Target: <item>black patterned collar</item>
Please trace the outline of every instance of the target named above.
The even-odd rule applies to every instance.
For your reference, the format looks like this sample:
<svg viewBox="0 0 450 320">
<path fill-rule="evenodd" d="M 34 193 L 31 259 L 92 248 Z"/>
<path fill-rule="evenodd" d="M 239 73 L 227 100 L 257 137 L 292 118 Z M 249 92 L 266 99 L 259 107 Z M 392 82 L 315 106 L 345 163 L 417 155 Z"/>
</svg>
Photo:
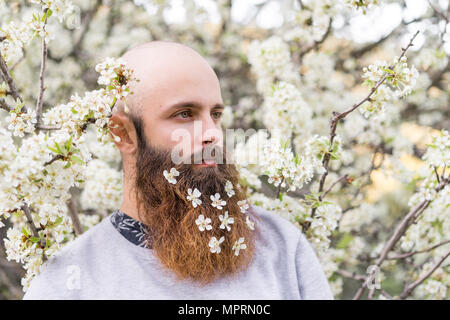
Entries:
<svg viewBox="0 0 450 320">
<path fill-rule="evenodd" d="M 111 215 L 111 222 L 118 232 L 128 240 L 134 244 L 141 247 L 151 248 L 151 244 L 146 236 L 149 230 L 147 226 L 141 222 L 129 216 L 120 210 L 115 210 Z"/>
</svg>

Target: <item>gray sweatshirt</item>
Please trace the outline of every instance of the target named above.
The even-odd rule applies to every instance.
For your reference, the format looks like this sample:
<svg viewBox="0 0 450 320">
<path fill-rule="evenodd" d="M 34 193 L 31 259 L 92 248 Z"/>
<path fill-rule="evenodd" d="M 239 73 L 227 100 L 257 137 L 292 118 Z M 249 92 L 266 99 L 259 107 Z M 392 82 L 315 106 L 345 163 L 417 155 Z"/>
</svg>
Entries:
<svg viewBox="0 0 450 320">
<path fill-rule="evenodd" d="M 329 285 L 314 251 L 300 230 L 283 218 L 254 205 L 257 214 L 261 217 L 262 238 L 256 244 L 255 258 L 249 268 L 240 273 L 234 278 L 221 278 L 202 287 L 191 280 L 176 280 L 174 276 L 163 271 L 164 267 L 150 249 L 138 246 L 126 239 L 112 224 L 109 216 L 61 249 L 42 266 L 40 274 L 33 279 L 23 299 L 187 299 L 191 300 L 202 299 L 223 299 L 227 300 L 240 299 L 333 299 Z"/>
</svg>

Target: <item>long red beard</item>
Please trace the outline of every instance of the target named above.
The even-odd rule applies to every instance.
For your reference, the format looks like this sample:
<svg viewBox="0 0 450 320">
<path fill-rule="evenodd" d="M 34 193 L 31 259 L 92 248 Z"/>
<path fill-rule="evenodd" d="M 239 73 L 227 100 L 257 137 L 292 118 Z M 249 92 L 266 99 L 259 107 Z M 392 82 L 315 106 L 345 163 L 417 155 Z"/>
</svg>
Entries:
<svg viewBox="0 0 450 320">
<path fill-rule="evenodd" d="M 148 242 L 163 265 L 180 279 L 189 278 L 196 281 L 200 284 L 206 284 L 219 277 L 234 275 L 247 268 L 252 262 L 255 252 L 255 240 L 259 236 L 258 219 L 251 207 L 243 214 L 237 202 L 246 199 L 246 188 L 239 186 L 239 173 L 233 164 L 219 164 L 215 167 L 194 168 L 192 164 L 182 164 L 176 165 L 171 161 L 170 150 L 159 150 L 147 144 L 144 140 L 139 147 L 139 152 L 136 163 L 135 191 L 138 204 L 139 217 L 150 229 Z M 188 188 L 197 188 L 201 193 L 200 199 L 202 204 L 194 208 L 191 201 L 187 200 Z M 210 218 L 212 229 L 200 231 L 195 221 L 201 214 L 206 218 Z M 176 184 L 170 184 L 163 174 L 164 170 L 170 171 L 173 166 L 180 172 Z M 211 237 L 221 238 L 223 235 L 225 239 L 220 245 L 221 253 L 211 253 L 209 245 Z M 220 224 L 219 215 L 224 215 L 226 210 L 235 223 L 230 224 L 231 230 L 219 228 Z M 222 210 L 212 206 L 210 196 L 220 193 L 220 199 L 227 201 Z M 232 248 L 234 243 L 243 236 L 246 248 L 240 250 L 237 256 Z M 225 184 L 227 180 L 232 183 L 235 194 L 230 199 L 225 190 Z M 254 230 L 250 229 L 246 221 L 247 215 L 254 224 Z"/>
</svg>

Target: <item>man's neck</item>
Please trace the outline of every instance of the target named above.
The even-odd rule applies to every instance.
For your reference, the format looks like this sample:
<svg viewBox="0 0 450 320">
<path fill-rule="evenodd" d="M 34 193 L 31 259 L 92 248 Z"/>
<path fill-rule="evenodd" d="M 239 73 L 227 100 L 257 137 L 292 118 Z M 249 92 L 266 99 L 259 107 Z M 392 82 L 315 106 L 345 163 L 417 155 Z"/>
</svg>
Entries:
<svg viewBox="0 0 450 320">
<path fill-rule="evenodd" d="M 121 211 L 125 213 L 129 216 L 138 221 L 143 222 L 139 219 L 138 212 L 137 203 L 135 195 L 130 185 L 130 183 L 125 180 L 124 182 L 123 191 L 123 199 L 122 204 L 120 208 Z"/>
</svg>

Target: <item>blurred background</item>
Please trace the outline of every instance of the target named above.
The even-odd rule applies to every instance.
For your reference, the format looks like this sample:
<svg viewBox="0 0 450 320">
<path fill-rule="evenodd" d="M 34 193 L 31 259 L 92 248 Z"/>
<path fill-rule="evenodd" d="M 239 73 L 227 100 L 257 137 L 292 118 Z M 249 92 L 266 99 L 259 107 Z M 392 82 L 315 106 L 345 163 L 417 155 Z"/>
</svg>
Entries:
<svg viewBox="0 0 450 320">
<path fill-rule="evenodd" d="M 344 110 L 367 94 L 367 88 L 362 85 L 362 68 L 379 59 L 389 61 L 399 54 L 414 33 L 421 30 L 407 54 L 409 60 L 420 72 L 417 88 L 412 95 L 395 103 L 395 111 L 379 121 L 375 127 L 356 116 L 350 117 L 338 130 L 352 149 L 352 154 L 361 157 L 347 164 L 367 173 L 371 160 L 378 168 L 368 171 L 369 180 L 359 185 L 363 187 L 355 202 L 367 204 L 361 212 L 377 212 L 376 225 L 383 226 L 387 233 L 391 224 L 407 209 L 408 201 L 415 188 L 407 185 L 422 163 L 421 158 L 433 134 L 442 129 L 450 130 L 449 85 L 450 72 L 449 65 L 450 46 L 449 37 L 449 0 L 370 1 L 226 0 L 134 0 L 73 0 L 73 14 L 62 23 L 55 19 L 49 20 L 48 29 L 51 36 L 48 48 L 44 110 L 68 101 L 71 95 L 82 95 L 85 91 L 97 89 L 98 74 L 93 67 L 105 57 L 118 57 L 133 45 L 154 40 L 163 40 L 180 42 L 194 48 L 207 59 L 219 77 L 224 101 L 227 107 L 223 122 L 225 128 L 260 129 L 268 126 L 264 117 L 264 95 L 258 84 L 258 76 L 248 58 L 251 43 L 276 36 L 288 43 L 293 65 L 303 81 L 302 93 L 313 112 L 313 125 L 308 134 L 328 135 L 331 112 Z M 8 64 L 26 104 L 35 105 L 39 79 L 41 42 L 35 39 Z M 105 196 L 100 190 L 89 189 L 89 196 L 74 187 L 72 193 L 85 231 L 109 213 L 121 202 L 120 189 Z M 0 243 L 0 299 L 20 299 L 23 294 L 21 280 L 26 272 L 21 265 L 6 258 L 5 247 Z M 24 19 L 40 8 L 30 1 L 0 0 L 0 26 Z M 97 158 L 105 160 L 111 168 L 120 169 L 120 155 L 111 147 L 92 144 L 92 151 Z M 336 298 L 351 298 L 359 283 L 350 281 L 336 286 Z M 272 197 L 275 190 L 262 178 L 260 183 L 253 187 L 257 198 L 260 193 Z M 398 292 L 402 282 L 400 277 L 395 276 L 383 286 Z M 4 220 L 5 226 L 0 229 L 0 238 L 4 239 L 11 223 Z M 387 234 L 378 234 L 378 229 L 367 231 L 376 239 L 385 238 Z M 5 124 L 6 111 L 0 109 L 0 123 Z M 356 204 L 348 201 L 340 205 L 351 209 Z M 102 203 L 89 204 L 102 197 L 106 197 Z M 405 269 L 399 266 L 395 270 L 404 275 Z M 341 248 L 351 249 L 340 241 Z M 302 191 L 290 195 L 301 197 Z M 348 261 L 350 266 L 356 266 L 355 262 Z M 362 7 L 354 3 L 368 3 Z M 342 238 L 337 236 L 333 244 Z M 248 181 L 254 176 L 246 175 Z M 92 172 L 92 179 L 98 179 Z M 317 183 L 310 188 L 317 188 Z"/>
</svg>

